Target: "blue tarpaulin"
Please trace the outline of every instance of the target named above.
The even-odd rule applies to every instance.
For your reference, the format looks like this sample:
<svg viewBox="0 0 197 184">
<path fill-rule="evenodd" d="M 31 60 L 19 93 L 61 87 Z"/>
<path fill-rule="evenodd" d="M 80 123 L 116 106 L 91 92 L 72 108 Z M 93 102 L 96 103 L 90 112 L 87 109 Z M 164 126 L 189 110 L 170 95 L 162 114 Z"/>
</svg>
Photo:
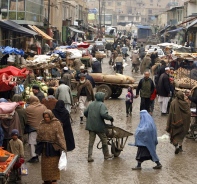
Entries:
<svg viewBox="0 0 197 184">
<path fill-rule="evenodd" d="M 13 48 L 8 46 L 6 47 L 0 47 L 0 52 L 2 52 L 2 54 L 14 54 L 23 56 L 24 55 L 24 51 L 21 49 Z"/>
</svg>

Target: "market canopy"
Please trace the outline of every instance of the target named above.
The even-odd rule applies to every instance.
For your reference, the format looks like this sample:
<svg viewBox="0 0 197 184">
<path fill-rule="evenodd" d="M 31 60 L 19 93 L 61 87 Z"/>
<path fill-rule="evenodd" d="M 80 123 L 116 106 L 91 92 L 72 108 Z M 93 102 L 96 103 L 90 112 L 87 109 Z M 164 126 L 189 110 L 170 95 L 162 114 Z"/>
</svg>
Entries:
<svg viewBox="0 0 197 184">
<path fill-rule="evenodd" d="M 167 32 L 169 33 L 176 32 L 180 31 L 184 29 L 185 28 L 182 27 L 168 31 Z"/>
<path fill-rule="evenodd" d="M 86 33 L 82 31 L 71 27 L 68 28 L 74 32 L 84 34 Z"/>
<path fill-rule="evenodd" d="M 31 29 L 35 31 L 40 35 L 44 38 L 43 39 L 49 40 L 53 40 L 53 38 L 48 35 L 37 27 L 32 25 L 28 25 Z"/>
<path fill-rule="evenodd" d="M 190 29 L 188 28 L 195 26 L 197 23 L 197 19 L 195 20 L 190 24 L 186 27 L 186 29 Z"/>
<path fill-rule="evenodd" d="M 8 74 L 9 75 L 20 77 L 26 77 L 28 74 L 29 73 L 26 68 L 20 69 L 13 66 L 8 66 L 8 67 L 1 69 L 0 70 L 0 75 L 4 73 Z"/>
<path fill-rule="evenodd" d="M 27 36 L 32 35 L 34 36 L 38 34 L 36 32 L 26 28 L 10 20 L 0 20 L 0 27 L 6 29 L 10 30 L 14 32 L 20 33 L 24 35 L 29 35 Z"/>
</svg>

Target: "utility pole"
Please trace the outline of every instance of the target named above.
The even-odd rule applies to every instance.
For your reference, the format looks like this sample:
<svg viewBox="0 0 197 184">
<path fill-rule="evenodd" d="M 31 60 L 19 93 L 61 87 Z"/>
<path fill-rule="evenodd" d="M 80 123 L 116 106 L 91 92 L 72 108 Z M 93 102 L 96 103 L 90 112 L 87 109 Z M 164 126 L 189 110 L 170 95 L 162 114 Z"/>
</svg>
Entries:
<svg viewBox="0 0 197 184">
<path fill-rule="evenodd" d="M 101 11 L 100 0 L 99 1 L 99 27 L 101 33 Z"/>
<path fill-rule="evenodd" d="M 48 0 L 48 29 L 50 26 L 50 2 L 52 1 Z"/>
</svg>

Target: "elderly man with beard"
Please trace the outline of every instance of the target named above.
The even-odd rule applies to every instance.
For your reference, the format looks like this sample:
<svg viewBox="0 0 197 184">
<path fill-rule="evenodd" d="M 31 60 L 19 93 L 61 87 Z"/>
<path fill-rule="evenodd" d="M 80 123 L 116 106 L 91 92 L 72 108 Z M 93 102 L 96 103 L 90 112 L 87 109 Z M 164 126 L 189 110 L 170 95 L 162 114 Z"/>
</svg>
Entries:
<svg viewBox="0 0 197 184">
<path fill-rule="evenodd" d="M 80 123 L 83 124 L 83 119 L 85 107 L 86 109 L 87 107 L 88 106 L 90 101 L 94 101 L 94 95 L 92 86 L 89 80 L 86 79 L 86 75 L 83 73 L 81 73 L 80 76 L 79 84 L 77 88 L 77 95 L 79 103 L 80 115 Z"/>
</svg>

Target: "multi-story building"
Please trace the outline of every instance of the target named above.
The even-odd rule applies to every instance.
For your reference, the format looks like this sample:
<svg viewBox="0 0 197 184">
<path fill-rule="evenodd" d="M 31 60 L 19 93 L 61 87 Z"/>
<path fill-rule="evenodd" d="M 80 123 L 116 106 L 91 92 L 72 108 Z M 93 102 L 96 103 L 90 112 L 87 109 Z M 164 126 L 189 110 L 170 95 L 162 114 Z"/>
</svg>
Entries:
<svg viewBox="0 0 197 184">
<path fill-rule="evenodd" d="M 104 10 L 105 8 L 105 12 L 109 12 L 107 11 L 112 10 L 116 13 L 117 19 L 117 24 L 120 25 L 124 25 L 129 23 L 140 24 L 151 24 L 154 19 L 154 15 L 159 14 L 159 13 L 164 11 L 168 8 L 174 5 L 175 6 L 179 6 L 183 4 L 183 0 L 166 0 L 168 1 L 160 0 L 106 0 Z M 99 1 L 97 0 L 89 0 L 89 1 L 88 5 L 90 9 L 97 8 L 98 10 L 99 6 Z M 103 0 L 100 0 L 102 4 Z M 103 8 L 102 6 L 100 7 Z"/>
<path fill-rule="evenodd" d="M 1 17 L 3 19 L 7 19 L 12 20 L 17 23 L 20 24 L 25 24 L 34 25 L 43 26 L 43 15 L 44 5 L 43 0 L 0 0 L 1 14 L 2 12 Z"/>
</svg>

